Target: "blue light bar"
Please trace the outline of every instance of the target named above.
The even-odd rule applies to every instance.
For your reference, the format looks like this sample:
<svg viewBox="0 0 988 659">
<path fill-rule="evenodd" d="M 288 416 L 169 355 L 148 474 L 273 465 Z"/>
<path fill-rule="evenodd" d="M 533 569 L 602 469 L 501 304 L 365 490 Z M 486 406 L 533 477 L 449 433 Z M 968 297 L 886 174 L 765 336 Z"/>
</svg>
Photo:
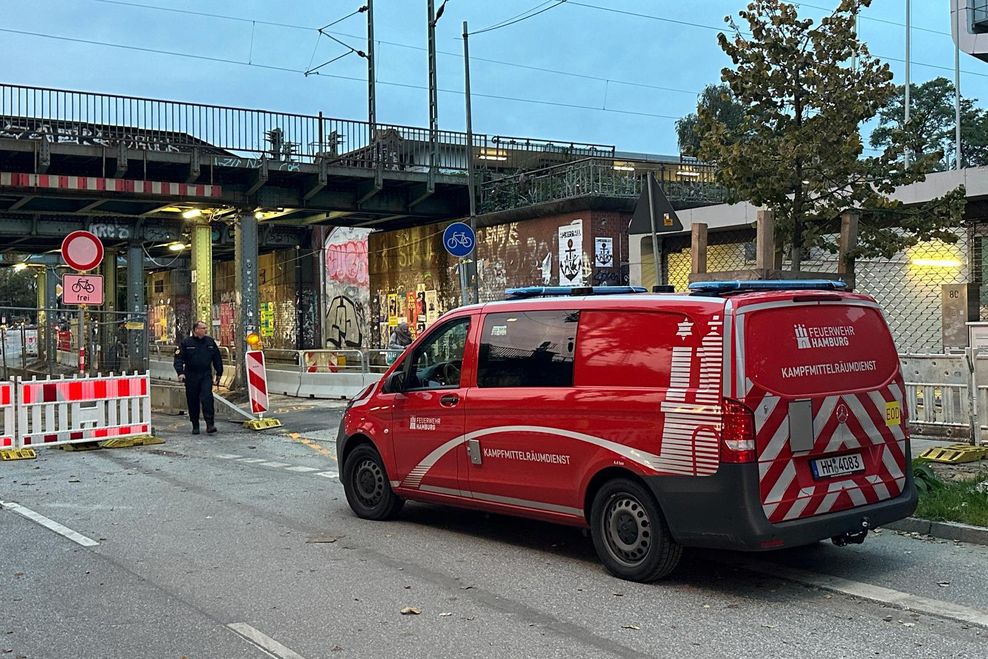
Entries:
<svg viewBox="0 0 988 659">
<path fill-rule="evenodd" d="M 512 288 L 505 290 L 505 299 L 521 299 L 539 297 L 551 297 L 597 295 L 607 295 L 641 293 L 647 292 L 645 288 L 634 286 L 583 286 L 579 287 L 561 286 L 532 286 L 528 287 Z"/>
<path fill-rule="evenodd" d="M 836 280 L 808 279 L 806 280 L 744 280 L 696 282 L 689 284 L 688 288 L 692 293 L 700 295 L 714 295 L 733 292 L 744 291 L 802 290 L 843 290 L 847 288 L 846 282 Z"/>
</svg>

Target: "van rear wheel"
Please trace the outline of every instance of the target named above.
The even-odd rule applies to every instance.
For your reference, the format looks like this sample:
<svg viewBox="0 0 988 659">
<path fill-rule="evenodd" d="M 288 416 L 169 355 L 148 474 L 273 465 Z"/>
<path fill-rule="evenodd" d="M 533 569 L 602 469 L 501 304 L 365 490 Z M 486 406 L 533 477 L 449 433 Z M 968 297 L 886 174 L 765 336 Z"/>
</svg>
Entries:
<svg viewBox="0 0 988 659">
<path fill-rule="evenodd" d="M 604 565 L 611 573 L 620 578 L 640 582 L 651 582 L 665 577 L 675 569 L 681 557 L 682 547 L 673 540 L 661 511 L 651 493 L 638 482 L 622 478 L 609 481 L 603 485 L 594 498 L 591 511 L 591 533 L 596 551 Z"/>
<path fill-rule="evenodd" d="M 405 502 L 393 492 L 382 460 L 378 452 L 372 446 L 364 444 L 354 449 L 345 460 L 342 479 L 346 498 L 352 510 L 361 518 L 376 520 L 383 520 L 395 518 Z"/>
</svg>

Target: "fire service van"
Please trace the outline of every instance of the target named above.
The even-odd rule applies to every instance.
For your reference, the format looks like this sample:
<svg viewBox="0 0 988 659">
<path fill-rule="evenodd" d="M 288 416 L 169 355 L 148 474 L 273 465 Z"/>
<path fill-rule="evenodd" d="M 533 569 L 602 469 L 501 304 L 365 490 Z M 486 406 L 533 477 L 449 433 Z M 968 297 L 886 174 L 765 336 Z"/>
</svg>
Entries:
<svg viewBox="0 0 988 659">
<path fill-rule="evenodd" d="M 837 545 L 862 542 L 869 529 L 911 515 L 918 500 L 911 476 L 904 386 L 896 349 L 880 308 L 870 296 L 844 292 L 842 282 L 813 281 L 698 282 L 688 294 L 650 294 L 631 287 L 510 289 L 509 300 L 460 308 L 445 315 L 408 348 L 382 379 L 351 400 L 341 424 L 337 449 L 347 501 L 359 517 L 380 520 L 396 516 L 406 499 L 465 507 L 588 528 L 601 561 L 617 577 L 639 581 L 657 580 L 674 570 L 684 546 L 758 551 L 803 545 L 831 537 Z"/>
</svg>

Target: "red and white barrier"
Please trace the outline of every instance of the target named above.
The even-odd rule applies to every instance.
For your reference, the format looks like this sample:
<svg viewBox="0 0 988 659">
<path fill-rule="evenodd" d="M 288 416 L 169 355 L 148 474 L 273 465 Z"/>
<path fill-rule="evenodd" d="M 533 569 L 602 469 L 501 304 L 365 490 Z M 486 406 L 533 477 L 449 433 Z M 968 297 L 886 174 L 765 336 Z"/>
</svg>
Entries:
<svg viewBox="0 0 988 659">
<path fill-rule="evenodd" d="M 247 351 L 245 360 L 247 375 L 248 390 L 252 413 L 256 414 L 259 418 L 263 418 L 263 414 L 268 411 L 269 405 L 266 370 L 263 351 Z"/>
<path fill-rule="evenodd" d="M 150 374 L 135 374 L 129 375 L 82 378 L 16 381 L 16 409 L 17 413 L 16 440 L 17 448 L 80 443 L 151 434 Z"/>
<path fill-rule="evenodd" d="M 15 420 L 16 416 L 14 383 L 9 382 L 0 382 L 0 450 L 5 449 L 12 449 L 16 447 L 17 440 L 15 430 Z"/>
</svg>

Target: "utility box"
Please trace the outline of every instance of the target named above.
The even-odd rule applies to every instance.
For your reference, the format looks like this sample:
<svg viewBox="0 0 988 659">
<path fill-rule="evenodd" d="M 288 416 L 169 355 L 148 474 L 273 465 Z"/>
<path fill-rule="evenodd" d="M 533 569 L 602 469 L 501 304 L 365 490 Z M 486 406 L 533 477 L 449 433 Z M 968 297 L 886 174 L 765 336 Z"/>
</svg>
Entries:
<svg viewBox="0 0 988 659">
<path fill-rule="evenodd" d="M 942 289 L 942 332 L 943 352 L 949 352 L 963 349 L 968 347 L 969 336 L 967 323 L 980 321 L 980 287 L 976 284 L 943 284 Z"/>
</svg>

